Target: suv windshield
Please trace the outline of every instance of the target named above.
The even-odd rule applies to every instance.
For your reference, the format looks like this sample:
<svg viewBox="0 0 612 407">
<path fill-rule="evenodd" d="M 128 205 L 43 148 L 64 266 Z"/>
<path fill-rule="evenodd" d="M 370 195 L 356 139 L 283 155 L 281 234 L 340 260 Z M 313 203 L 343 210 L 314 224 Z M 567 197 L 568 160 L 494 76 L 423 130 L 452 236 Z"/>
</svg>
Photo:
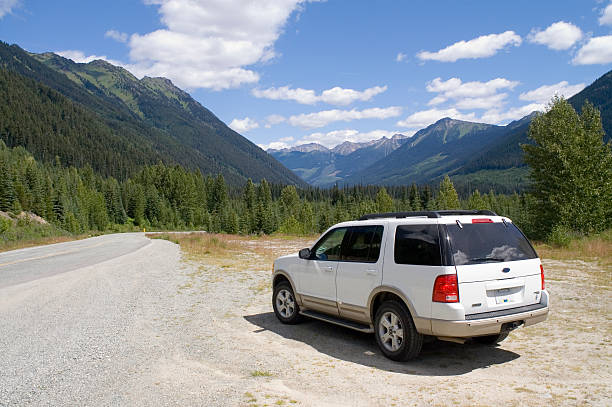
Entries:
<svg viewBox="0 0 612 407">
<path fill-rule="evenodd" d="M 449 239 L 452 250 L 452 255 L 455 265 L 478 264 L 492 262 L 504 262 L 537 258 L 537 254 L 520 230 L 511 223 L 481 223 L 477 224 L 464 224 L 460 226 L 456 224 L 447 225 Z"/>
</svg>

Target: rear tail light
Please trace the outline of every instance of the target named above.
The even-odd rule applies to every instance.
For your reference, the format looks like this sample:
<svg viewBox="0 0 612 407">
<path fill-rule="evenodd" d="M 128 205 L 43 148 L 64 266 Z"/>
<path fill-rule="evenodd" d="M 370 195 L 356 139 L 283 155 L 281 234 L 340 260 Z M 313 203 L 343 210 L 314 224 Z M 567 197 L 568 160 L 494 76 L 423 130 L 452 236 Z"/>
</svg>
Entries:
<svg viewBox="0 0 612 407">
<path fill-rule="evenodd" d="M 544 290 L 545 290 L 545 279 L 543 265 L 540 265 L 541 275 L 541 289 Z"/>
<path fill-rule="evenodd" d="M 478 219 L 472 219 L 472 223 L 492 223 L 494 222 L 490 219 L 484 218 L 480 218 Z"/>
<path fill-rule="evenodd" d="M 432 299 L 435 302 L 454 303 L 459 301 L 458 292 L 457 274 L 449 274 L 447 275 L 441 275 L 436 278 L 434 285 Z"/>
</svg>

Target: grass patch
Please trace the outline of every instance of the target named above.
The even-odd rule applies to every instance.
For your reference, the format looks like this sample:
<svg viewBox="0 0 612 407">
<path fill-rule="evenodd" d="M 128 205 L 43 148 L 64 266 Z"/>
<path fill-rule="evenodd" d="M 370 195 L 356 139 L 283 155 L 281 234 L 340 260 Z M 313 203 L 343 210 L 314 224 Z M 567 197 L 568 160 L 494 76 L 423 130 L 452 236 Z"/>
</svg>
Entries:
<svg viewBox="0 0 612 407">
<path fill-rule="evenodd" d="M 259 370 L 255 370 L 250 373 L 251 377 L 272 377 L 273 375 L 271 372 Z"/>
<path fill-rule="evenodd" d="M 541 258 L 559 260 L 573 260 L 594 261 L 608 268 L 612 268 L 612 229 L 604 232 L 585 237 L 575 238 L 561 246 L 543 243 L 536 243 L 535 247 L 538 253 Z"/>
</svg>

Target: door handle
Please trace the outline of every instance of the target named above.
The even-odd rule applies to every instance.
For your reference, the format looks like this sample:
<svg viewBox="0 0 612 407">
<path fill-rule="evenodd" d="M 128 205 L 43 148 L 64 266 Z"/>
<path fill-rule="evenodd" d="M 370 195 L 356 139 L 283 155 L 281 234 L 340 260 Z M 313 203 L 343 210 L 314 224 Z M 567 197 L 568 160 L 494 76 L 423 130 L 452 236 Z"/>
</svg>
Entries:
<svg viewBox="0 0 612 407">
<path fill-rule="evenodd" d="M 331 266 L 327 266 L 322 268 L 324 269 L 324 270 L 329 272 L 333 271 L 334 268 Z"/>
<path fill-rule="evenodd" d="M 378 270 L 374 269 L 367 269 L 366 272 L 366 274 L 370 275 L 374 275 L 378 274 Z"/>
</svg>

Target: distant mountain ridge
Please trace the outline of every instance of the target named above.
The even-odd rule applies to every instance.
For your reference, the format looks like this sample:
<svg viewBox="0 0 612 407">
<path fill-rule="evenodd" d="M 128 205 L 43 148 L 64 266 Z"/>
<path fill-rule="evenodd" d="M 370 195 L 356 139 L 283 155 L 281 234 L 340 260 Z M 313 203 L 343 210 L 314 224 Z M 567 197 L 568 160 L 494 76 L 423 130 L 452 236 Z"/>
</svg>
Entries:
<svg viewBox="0 0 612 407">
<path fill-rule="evenodd" d="M 352 142 L 346 141 L 330 149 L 318 143 L 310 143 L 282 149 L 270 149 L 266 151 L 273 156 L 307 182 L 313 185 L 327 187 L 343 180 L 378 160 L 383 158 L 399 147 L 410 138 L 401 134 L 396 134 L 389 138 L 385 137 L 365 142 Z"/>
<path fill-rule="evenodd" d="M 493 188 L 498 192 L 511 192 L 525 189 L 529 183 L 528 170 L 523 160 L 522 144 L 529 143 L 528 132 L 529 126 L 536 113 L 532 113 L 505 126 L 498 126 L 444 118 L 416 133 L 413 137 L 403 140 L 384 154 L 378 155 L 376 161 L 372 161 L 370 152 L 377 141 L 364 143 L 368 146 L 357 146 L 347 157 L 361 165 L 350 167 L 350 171 L 338 164 L 341 159 L 340 150 L 345 147 L 354 148 L 353 143 L 347 142 L 335 147 L 337 151 L 321 148 L 316 152 L 291 152 L 290 150 L 268 151 L 307 181 L 315 185 L 327 186 L 334 183 L 345 184 L 378 184 L 387 185 L 437 183 L 445 175 L 450 175 L 457 189 L 468 191 L 475 189 L 486 190 Z M 567 100 L 579 112 L 587 99 L 600 110 L 605 134 L 604 141 L 610 141 L 612 134 L 612 70 L 599 78 L 580 92 Z"/>
<path fill-rule="evenodd" d="M 288 184 L 305 185 L 303 181 L 264 151 L 228 127 L 211 112 L 165 78 L 144 78 L 139 80 L 123 68 L 98 60 L 85 64 L 77 63 L 52 53 L 34 54 L 26 52 L 17 46 L 0 42 L 0 68 L 34 81 L 39 85 L 50 88 L 88 112 L 99 127 L 106 127 L 109 131 L 95 133 L 100 146 L 123 144 L 134 151 L 129 157 L 134 161 L 130 168 L 161 161 L 170 164 L 180 164 L 190 168 L 198 168 L 204 173 L 222 173 L 231 184 L 240 184 L 251 178 L 257 182 L 264 178 L 271 182 Z M 84 161 L 79 157 L 87 155 L 73 145 L 70 153 L 60 144 L 54 144 L 54 151 L 65 164 L 76 165 Z M 123 177 L 133 170 L 116 171 L 93 153 L 91 165 L 94 169 L 107 175 Z M 0 131 L 0 137 L 10 145 L 12 139 Z M 114 143 L 104 141 L 108 132 L 116 139 Z M 56 134 L 51 126 L 44 131 L 50 135 Z M 39 159 L 43 154 L 32 151 Z"/>
</svg>

